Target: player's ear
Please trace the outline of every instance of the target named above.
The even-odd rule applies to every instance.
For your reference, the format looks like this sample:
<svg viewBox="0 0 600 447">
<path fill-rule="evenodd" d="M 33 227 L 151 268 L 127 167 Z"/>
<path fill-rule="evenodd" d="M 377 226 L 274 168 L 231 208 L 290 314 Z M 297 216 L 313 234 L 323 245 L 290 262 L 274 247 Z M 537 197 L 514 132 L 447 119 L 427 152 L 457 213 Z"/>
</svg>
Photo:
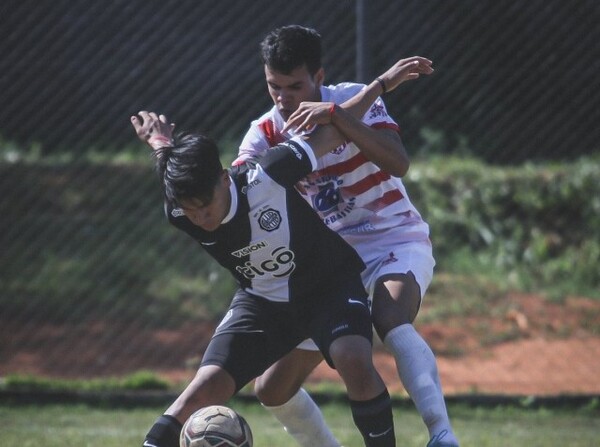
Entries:
<svg viewBox="0 0 600 447">
<path fill-rule="evenodd" d="M 227 169 L 223 169 L 222 174 L 222 179 L 225 185 L 228 186 L 230 185 L 231 180 L 229 175 L 229 171 Z"/>
<path fill-rule="evenodd" d="M 313 77 L 316 86 L 320 88 L 323 84 L 325 77 L 324 69 L 322 66 L 315 74 Z"/>
</svg>

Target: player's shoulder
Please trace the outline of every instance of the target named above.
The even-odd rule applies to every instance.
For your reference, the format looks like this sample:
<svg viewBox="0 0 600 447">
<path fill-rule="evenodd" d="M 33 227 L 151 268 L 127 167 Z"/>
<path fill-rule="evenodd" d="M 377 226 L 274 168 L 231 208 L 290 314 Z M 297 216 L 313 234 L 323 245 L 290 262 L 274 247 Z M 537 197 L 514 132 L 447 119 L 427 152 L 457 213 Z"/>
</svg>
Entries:
<svg viewBox="0 0 600 447">
<path fill-rule="evenodd" d="M 251 122 L 252 126 L 261 126 L 263 123 L 268 122 L 272 122 L 276 119 L 277 110 L 275 106 L 272 107 L 272 108 L 267 111 Z"/>
<path fill-rule="evenodd" d="M 365 84 L 350 82 L 340 82 L 342 83 L 327 85 L 329 86 L 323 86 L 321 90 L 322 96 L 322 101 L 329 101 L 338 103 L 343 102 L 351 98 L 364 88 Z"/>
</svg>

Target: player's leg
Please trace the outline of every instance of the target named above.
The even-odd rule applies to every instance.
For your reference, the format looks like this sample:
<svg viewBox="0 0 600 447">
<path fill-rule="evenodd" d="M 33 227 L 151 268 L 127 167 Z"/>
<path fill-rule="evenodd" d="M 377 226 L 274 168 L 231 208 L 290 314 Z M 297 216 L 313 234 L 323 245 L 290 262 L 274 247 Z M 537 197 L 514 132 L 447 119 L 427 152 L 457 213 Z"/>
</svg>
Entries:
<svg viewBox="0 0 600 447">
<path fill-rule="evenodd" d="M 266 409 L 276 417 L 282 424 L 287 432 L 303 447 L 312 447 L 316 446 L 329 447 L 339 447 L 339 443 L 325 423 L 322 413 L 310 396 L 301 386 L 313 369 L 322 361 L 323 357 L 314 344 L 312 348 L 304 343 L 306 349 L 295 349 L 273 365 L 255 381 L 255 392 L 257 397 Z"/>
<path fill-rule="evenodd" d="M 372 363 L 372 347 L 370 339 L 360 335 L 346 335 L 333 341 L 329 349 L 329 355 L 333 364 L 344 382 L 347 390 L 353 419 L 362 436 L 367 447 L 382 447 L 395 446 L 395 435 L 390 396 L 383 381 Z"/>
<path fill-rule="evenodd" d="M 406 244 L 404 249 L 399 250 L 391 256 L 399 262 L 386 264 L 381 270 L 382 275 L 377 279 L 373 292 L 372 317 L 376 331 L 395 358 L 400 380 L 413 401 L 427 428 L 432 439 L 444 434 L 444 441 L 449 446 L 458 444 L 450 423 L 444 399 L 435 357 L 427 343 L 416 330 L 412 324 L 418 312 L 422 297 L 421 290 L 425 291 L 429 283 L 434 264 L 428 244 Z M 407 273 L 388 273 L 395 271 L 407 271 Z"/>
<path fill-rule="evenodd" d="M 239 290 L 234 297 L 227 313 L 217 328 L 203 356 L 202 363 L 195 377 L 162 417 L 158 419 L 148 434 L 144 443 L 145 447 L 178 447 L 181 428 L 186 419 L 195 411 L 208 405 L 223 404 L 245 385 L 258 376 L 301 341 L 303 332 L 293 319 L 290 306 L 286 303 L 275 303 Z M 279 322 L 285 322 L 286 332 L 281 331 Z"/>
<path fill-rule="evenodd" d="M 323 359 L 322 355 L 315 345 L 315 349 L 295 349 L 279 360 L 260 376 L 255 380 L 255 392 L 257 397 L 264 406 L 279 406 L 284 404 L 296 394 L 304 382 L 310 374 Z"/>
<path fill-rule="evenodd" d="M 143 446 L 148 447 L 179 447 L 179 435 L 184 422 L 197 409 L 211 405 L 224 405 L 234 394 L 236 389 L 235 382 L 232 376 L 218 365 L 208 365 L 200 368 L 194 378 L 163 415 L 158 418 L 146 436 Z"/>
<path fill-rule="evenodd" d="M 372 324 L 367 295 L 360 277 L 347 277 L 343 284 L 339 284 L 323 295 L 313 309 L 314 318 L 311 324 L 311 336 L 320 349 L 329 365 L 336 368 L 347 389 L 353 419 L 363 438 L 366 446 L 395 446 L 395 435 L 390 396 L 383 381 L 373 365 L 372 356 Z"/>
</svg>

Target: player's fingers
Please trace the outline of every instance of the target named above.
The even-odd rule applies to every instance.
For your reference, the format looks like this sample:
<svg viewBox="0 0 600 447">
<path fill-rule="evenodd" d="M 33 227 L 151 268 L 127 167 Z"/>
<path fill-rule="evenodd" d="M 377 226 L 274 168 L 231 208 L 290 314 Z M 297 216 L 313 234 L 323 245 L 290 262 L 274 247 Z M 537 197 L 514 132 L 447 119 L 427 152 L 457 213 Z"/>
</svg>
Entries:
<svg viewBox="0 0 600 447">
<path fill-rule="evenodd" d="M 167 119 L 165 115 L 164 114 L 160 114 L 158 117 L 158 118 L 161 122 L 166 124 L 167 123 Z"/>
<path fill-rule="evenodd" d="M 138 130 L 141 126 L 141 124 L 137 116 L 136 117 L 135 115 L 130 117 L 131 122 L 133 126 L 137 133 Z"/>
<path fill-rule="evenodd" d="M 282 127 L 282 132 L 285 132 L 290 129 L 294 127 L 297 127 L 297 125 L 301 118 L 301 115 L 297 112 L 299 112 L 297 109 L 296 111 L 292 113 L 286 122 L 283 128 Z"/>
<path fill-rule="evenodd" d="M 310 117 L 308 117 L 298 126 L 298 130 L 303 131 L 308 130 L 312 125 L 310 121 Z"/>
<path fill-rule="evenodd" d="M 141 120 L 141 124 L 147 123 L 150 118 L 148 112 L 143 110 L 139 112 L 138 111 L 138 116 L 139 116 Z"/>
</svg>

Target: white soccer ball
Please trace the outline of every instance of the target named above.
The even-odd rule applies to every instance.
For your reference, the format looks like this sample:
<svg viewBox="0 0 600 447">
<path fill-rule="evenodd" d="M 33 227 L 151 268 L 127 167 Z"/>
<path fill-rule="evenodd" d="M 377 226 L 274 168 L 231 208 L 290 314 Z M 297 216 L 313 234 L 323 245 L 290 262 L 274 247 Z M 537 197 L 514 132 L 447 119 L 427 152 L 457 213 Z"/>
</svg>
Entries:
<svg viewBox="0 0 600 447">
<path fill-rule="evenodd" d="M 224 406 L 215 405 L 203 408 L 193 413 L 183 426 L 180 437 L 180 447 L 252 447 L 253 443 L 253 439 L 251 430 L 245 419 L 233 410 Z"/>
</svg>

